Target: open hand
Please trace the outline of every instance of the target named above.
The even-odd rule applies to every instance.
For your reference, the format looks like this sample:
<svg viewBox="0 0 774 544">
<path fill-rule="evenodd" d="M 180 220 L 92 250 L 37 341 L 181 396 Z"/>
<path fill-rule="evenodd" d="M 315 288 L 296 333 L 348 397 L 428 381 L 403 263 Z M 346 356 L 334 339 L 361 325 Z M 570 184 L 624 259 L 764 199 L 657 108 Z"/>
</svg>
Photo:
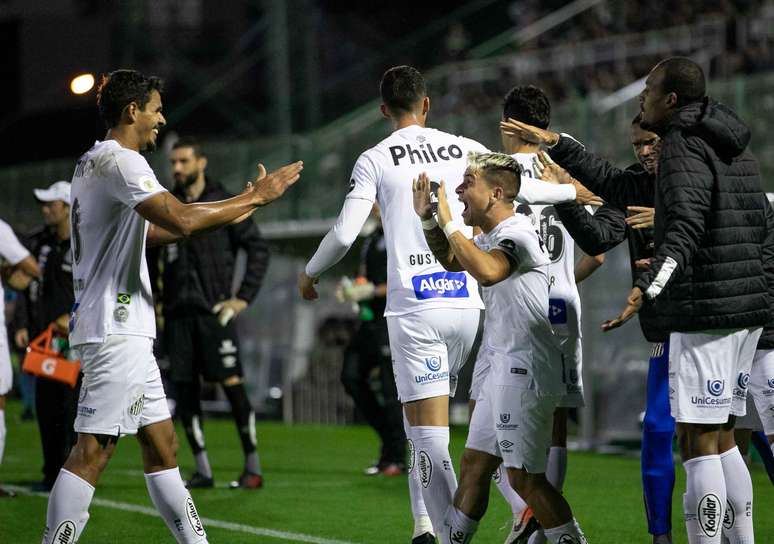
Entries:
<svg viewBox="0 0 774 544">
<path fill-rule="evenodd" d="M 253 183 L 252 192 L 256 205 L 263 206 L 281 197 L 289 187 L 295 183 L 300 177 L 300 173 L 303 168 L 303 162 L 299 161 L 285 166 L 267 175 L 264 167 L 259 164 L 258 171 L 258 175 Z"/>
<path fill-rule="evenodd" d="M 422 172 L 417 179 L 412 180 L 413 202 L 414 209 L 417 214 L 423 220 L 429 220 L 432 216 L 432 205 L 430 185 L 430 181 L 425 172 Z"/>
<path fill-rule="evenodd" d="M 544 144 L 550 146 L 556 145 L 559 141 L 560 135 L 551 131 L 543 129 L 509 118 L 507 121 L 501 121 L 500 128 L 502 133 L 511 136 L 516 136 L 527 143 L 540 144 Z"/>
<path fill-rule="evenodd" d="M 604 201 L 599 197 L 587 189 L 586 187 L 576 180 L 574 180 L 573 184 L 576 190 L 576 203 L 583 205 L 600 206 L 604 204 Z"/>
<path fill-rule="evenodd" d="M 552 160 L 546 152 L 542 151 L 536 154 L 535 166 L 536 166 L 538 177 L 543 181 L 556 184 L 572 184 L 577 182 L 567 171 Z"/>
<path fill-rule="evenodd" d="M 619 316 L 615 318 L 602 323 L 601 327 L 604 332 L 607 332 L 621 326 L 633 317 L 641 309 L 643 293 L 638 287 L 634 287 L 631 291 L 627 299 L 627 305 Z"/>
<path fill-rule="evenodd" d="M 627 210 L 634 213 L 624 219 L 627 225 L 634 229 L 654 228 L 654 223 L 655 209 L 649 207 L 631 206 L 627 206 Z"/>
<path fill-rule="evenodd" d="M 441 180 L 437 196 L 438 197 L 437 220 L 439 226 L 443 229 L 447 223 L 452 220 L 452 216 L 448 202 L 445 187 L 445 182 Z"/>
</svg>

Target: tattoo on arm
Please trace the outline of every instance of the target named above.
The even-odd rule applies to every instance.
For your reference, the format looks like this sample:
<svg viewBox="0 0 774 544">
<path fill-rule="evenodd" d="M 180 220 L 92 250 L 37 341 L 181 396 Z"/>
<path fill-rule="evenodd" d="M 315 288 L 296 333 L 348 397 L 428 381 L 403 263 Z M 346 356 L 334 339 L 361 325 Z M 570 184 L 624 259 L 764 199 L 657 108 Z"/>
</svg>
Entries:
<svg viewBox="0 0 774 544">
<path fill-rule="evenodd" d="M 446 235 L 440 227 L 437 226 L 431 230 L 424 230 L 424 235 L 429 248 L 437 260 L 448 270 L 454 261 L 454 255 Z"/>
</svg>

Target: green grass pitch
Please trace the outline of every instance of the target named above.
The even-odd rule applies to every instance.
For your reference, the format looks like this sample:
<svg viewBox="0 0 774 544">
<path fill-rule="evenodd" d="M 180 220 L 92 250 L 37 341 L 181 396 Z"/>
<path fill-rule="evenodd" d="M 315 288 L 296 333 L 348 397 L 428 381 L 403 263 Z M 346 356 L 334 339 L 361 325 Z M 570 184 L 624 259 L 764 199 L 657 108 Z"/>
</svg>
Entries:
<svg viewBox="0 0 774 544">
<path fill-rule="evenodd" d="M 314 542 L 319 544 L 350 543 L 408 543 L 412 526 L 404 478 L 366 477 L 360 472 L 374 457 L 378 447 L 375 436 L 366 426 L 342 427 L 259 423 L 258 428 L 259 449 L 266 479 L 266 487 L 257 491 L 230 490 L 224 487 L 193 492 L 212 544 Z M 635 458 L 571 452 L 565 492 L 591 544 L 629 544 L 650 542 L 645 525 L 640 487 L 639 461 Z M 132 437 L 121 439 L 118 451 L 99 484 L 89 522 L 80 544 L 173 542 L 161 519 L 155 516 L 145 489 L 138 446 Z M 10 402 L 7 413 L 8 435 L 5 459 L 0 469 L 0 482 L 19 486 L 39 479 L 41 461 L 36 423 L 19 423 L 19 404 Z M 39 544 L 45 519 L 46 497 L 20 494 L 16 499 L 0 499 L 0 544 Z M 216 483 L 223 486 L 240 472 L 242 459 L 237 434 L 229 421 L 213 420 L 206 422 L 205 431 Z M 752 472 L 755 489 L 755 519 L 757 543 L 774 543 L 774 489 L 759 465 Z M 489 508 L 474 541 L 495 544 L 503 541 L 510 521 L 509 511 L 493 485 Z M 675 543 L 685 543 L 680 503 L 685 478 L 679 465 L 673 512 Z M 452 432 L 452 457 L 458 461 L 464 443 L 465 429 L 459 427 Z M 192 459 L 187 445 L 182 443 L 179 456 L 184 477 L 192 471 Z"/>
</svg>

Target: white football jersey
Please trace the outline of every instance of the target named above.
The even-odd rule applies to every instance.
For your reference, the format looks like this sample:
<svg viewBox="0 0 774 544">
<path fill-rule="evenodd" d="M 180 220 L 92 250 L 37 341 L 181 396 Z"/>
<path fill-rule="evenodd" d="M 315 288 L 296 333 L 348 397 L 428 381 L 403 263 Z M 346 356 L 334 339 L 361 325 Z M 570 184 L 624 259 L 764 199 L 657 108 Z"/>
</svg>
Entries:
<svg viewBox="0 0 774 544">
<path fill-rule="evenodd" d="M 559 347 L 548 318 L 548 269 L 550 261 L 544 249 L 542 241 L 529 219 L 522 215 L 516 214 L 500 223 L 488 233 L 481 233 L 474 238 L 474 243 L 483 251 L 500 250 L 507 254 L 517 266 L 508 278 L 492 286 L 482 287 L 483 297 L 486 308 L 482 346 L 511 362 L 520 362 L 509 371 L 522 379 L 525 387 L 547 394 L 562 394 L 566 393 Z"/>
<path fill-rule="evenodd" d="M 4 221 L 0 219 L 0 257 L 8 264 L 12 266 L 17 264 L 30 255 L 29 251 L 21 244 L 10 226 Z M 0 281 L 0 325 L 5 324 L 4 307 L 4 291 L 1 279 Z M 5 334 L 5 329 L 2 327 L 2 334 Z"/>
<path fill-rule="evenodd" d="M 152 196 L 166 190 L 158 181 L 150 166 L 141 154 L 123 147 L 115 140 L 107 140 L 96 144 L 79 159 L 72 179 L 71 194 L 71 215 L 73 263 L 73 275 L 75 299 L 70 326 L 70 345 L 104 342 L 106 336 L 112 334 L 136 335 L 154 338 L 156 333 L 153 301 L 145 253 L 148 222 L 134 210 L 135 206 Z"/>
<path fill-rule="evenodd" d="M 378 202 L 381 210 L 388 260 L 388 288 L 385 316 L 401 315 L 431 308 L 483 308 L 476 281 L 466 272 L 448 272 L 438 263 L 426 243 L 421 223 L 413 208 L 412 180 L 425 171 L 433 184 L 434 191 L 441 180 L 445 181 L 447 197 L 453 217 L 460 218 L 463 207 L 454 190 L 462 181 L 467 164 L 468 151 L 487 152 L 486 148 L 475 141 L 433 129 L 413 125 L 396 131 L 374 147 L 361 154 L 354 167 L 347 197 Z M 461 230 L 468 238 L 472 237 L 472 228 L 463 225 Z"/>
<path fill-rule="evenodd" d="M 564 336 L 581 337 L 581 307 L 579 294 L 575 280 L 575 242 L 563 225 L 553 205 L 538 205 L 516 204 L 516 212 L 528 217 L 541 237 L 550 260 L 548 269 L 549 279 L 549 318 L 557 334 Z M 534 165 L 537 158 L 536 153 L 517 153 L 512 155 L 521 166 L 523 178 L 537 178 Z"/>
</svg>

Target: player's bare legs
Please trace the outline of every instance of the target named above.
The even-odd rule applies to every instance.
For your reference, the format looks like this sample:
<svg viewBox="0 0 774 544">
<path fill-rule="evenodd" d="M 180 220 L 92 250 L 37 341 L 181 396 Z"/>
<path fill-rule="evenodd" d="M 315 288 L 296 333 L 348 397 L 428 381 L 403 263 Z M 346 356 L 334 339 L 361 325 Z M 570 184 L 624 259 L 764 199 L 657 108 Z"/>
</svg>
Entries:
<svg viewBox="0 0 774 544">
<path fill-rule="evenodd" d="M 570 507 L 566 500 L 548 481 L 545 473 L 532 474 L 523 469 L 508 467 L 507 471 L 509 480 L 512 486 L 533 510 L 535 516 L 546 531 L 570 522 L 574 519 Z"/>
<path fill-rule="evenodd" d="M 95 486 L 113 454 L 118 440 L 118 436 L 99 435 L 84 433 L 78 433 L 76 443 L 66 461 L 63 468 L 94 486 Z"/>
<path fill-rule="evenodd" d="M 471 519 L 478 521 L 482 518 L 487 509 L 492 475 L 502 462 L 501 458 L 482 451 L 466 448 L 463 452 L 460 464 L 460 477 L 457 490 L 454 499 L 454 506 Z"/>
<path fill-rule="evenodd" d="M 171 418 L 163 421 L 149 425 L 138 430 L 137 439 L 140 444 L 145 474 L 148 474 L 177 467 L 176 455 L 179 444 Z"/>
</svg>

